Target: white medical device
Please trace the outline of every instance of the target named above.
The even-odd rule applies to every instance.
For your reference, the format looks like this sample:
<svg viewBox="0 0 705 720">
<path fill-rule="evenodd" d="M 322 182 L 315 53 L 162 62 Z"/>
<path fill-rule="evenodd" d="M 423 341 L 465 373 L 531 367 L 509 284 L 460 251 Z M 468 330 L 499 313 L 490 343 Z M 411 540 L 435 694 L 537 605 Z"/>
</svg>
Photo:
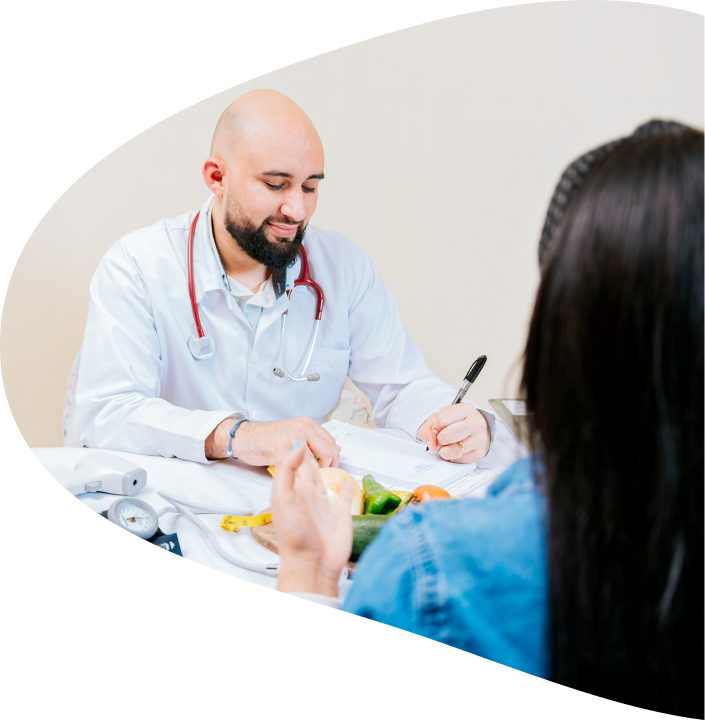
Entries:
<svg viewBox="0 0 705 720">
<path fill-rule="evenodd" d="M 141 491 L 145 487 L 147 480 L 147 475 L 145 470 L 123 459 L 107 453 L 95 452 L 84 456 L 79 459 L 73 471 L 53 476 L 74 496 L 86 492 L 100 492 L 119 495 L 133 496 Z"/>
<path fill-rule="evenodd" d="M 247 562 L 231 555 L 223 549 L 209 528 L 189 508 L 193 509 L 201 513 L 222 515 L 251 516 L 253 511 L 240 509 L 211 508 L 175 498 L 160 489 L 157 494 L 164 499 L 172 503 L 174 507 L 165 507 L 157 513 L 158 517 L 170 512 L 177 512 L 192 522 L 200 531 L 210 543 L 216 552 L 225 560 L 239 567 L 272 576 L 277 576 L 280 566 L 279 562 L 263 564 Z M 347 566 L 341 574 L 341 579 L 346 579 L 350 576 Z"/>
<path fill-rule="evenodd" d="M 131 497 L 118 498 L 105 513 L 109 520 L 139 537 L 147 540 L 153 537 L 159 529 L 157 520 L 166 513 L 178 513 L 188 520 L 201 532 L 221 558 L 238 567 L 272 576 L 278 576 L 280 563 L 253 563 L 236 557 L 224 550 L 210 529 L 197 517 L 197 513 L 237 516 L 252 516 L 252 510 L 239 508 L 212 508 L 176 498 L 160 489 L 156 494 L 173 504 L 156 512 L 149 504 L 140 499 Z M 80 458 L 73 471 L 54 476 L 73 495 L 85 492 L 101 492 L 129 496 L 133 496 L 145 487 L 147 478 L 145 470 L 127 461 L 107 453 L 95 452 Z M 348 573 L 346 568 L 342 576 L 347 579 Z"/>
<path fill-rule="evenodd" d="M 158 523 L 158 515 L 150 505 L 138 498 L 119 498 L 109 508 L 106 515 L 107 519 L 143 539 L 150 540 L 159 530 Z"/>
</svg>

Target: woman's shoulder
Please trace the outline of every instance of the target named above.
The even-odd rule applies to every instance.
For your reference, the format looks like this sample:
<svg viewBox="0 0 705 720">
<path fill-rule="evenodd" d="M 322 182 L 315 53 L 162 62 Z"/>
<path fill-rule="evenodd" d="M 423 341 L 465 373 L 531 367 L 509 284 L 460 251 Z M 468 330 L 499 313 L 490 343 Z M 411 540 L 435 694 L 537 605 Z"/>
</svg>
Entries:
<svg viewBox="0 0 705 720">
<path fill-rule="evenodd" d="M 487 497 L 507 496 L 511 494 L 526 492 L 535 493 L 539 492 L 537 480 L 543 472 L 543 464 L 535 455 L 513 462 L 490 486 L 487 493 Z"/>
<path fill-rule="evenodd" d="M 362 558 L 344 609 L 429 637 L 533 674 L 546 676 L 547 617 L 546 500 L 534 481 L 535 463 L 530 459 L 515 464 L 498 478 L 485 498 L 431 502 L 405 511 L 389 522 Z"/>
<path fill-rule="evenodd" d="M 514 464 L 496 480 L 482 499 L 460 499 L 427 503 L 400 514 L 394 526 L 395 536 L 404 535 L 403 543 L 411 550 L 412 562 L 418 562 L 421 555 L 433 555 L 435 568 L 460 582 L 461 571 L 473 567 L 488 573 L 482 579 L 484 588 L 488 590 L 513 583 L 520 578 L 528 578 L 544 569 L 546 530 L 546 498 L 536 485 L 535 474 L 536 463 L 531 457 Z M 476 587 L 477 576 L 472 580 Z"/>
</svg>

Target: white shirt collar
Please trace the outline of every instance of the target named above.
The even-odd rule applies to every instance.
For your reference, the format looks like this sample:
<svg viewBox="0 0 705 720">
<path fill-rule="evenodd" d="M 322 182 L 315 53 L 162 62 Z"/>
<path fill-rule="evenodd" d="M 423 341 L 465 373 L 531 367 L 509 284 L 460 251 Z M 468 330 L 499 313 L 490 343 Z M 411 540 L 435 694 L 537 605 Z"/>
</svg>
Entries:
<svg viewBox="0 0 705 720">
<path fill-rule="evenodd" d="M 271 277 L 261 284 L 260 288 L 255 293 L 251 290 L 231 277 L 227 276 L 231 295 L 237 299 L 248 298 L 245 304 L 266 308 L 273 306 L 277 299 L 274 291 Z"/>
<path fill-rule="evenodd" d="M 205 211 L 206 231 L 215 261 L 224 286 L 228 293 L 236 297 L 242 297 L 248 294 L 253 296 L 247 304 L 254 304 L 264 308 L 272 306 L 277 299 L 271 276 L 259 289 L 257 293 L 254 293 L 240 283 L 227 275 L 224 269 L 220 255 L 214 238 L 211 212 L 214 199 L 213 195 L 201 208 Z M 286 270 L 285 291 L 293 289 L 295 281 L 300 272 L 301 261 L 298 257 L 295 264 Z M 234 290 L 234 285 L 238 285 L 238 291 Z"/>
</svg>

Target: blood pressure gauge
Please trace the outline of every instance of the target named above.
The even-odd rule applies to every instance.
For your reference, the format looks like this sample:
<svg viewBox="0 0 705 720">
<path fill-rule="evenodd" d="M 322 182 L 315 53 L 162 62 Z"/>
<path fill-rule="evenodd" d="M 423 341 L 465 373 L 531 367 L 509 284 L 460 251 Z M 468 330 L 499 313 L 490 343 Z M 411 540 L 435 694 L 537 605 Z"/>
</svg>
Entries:
<svg viewBox="0 0 705 720">
<path fill-rule="evenodd" d="M 132 497 L 126 497 L 116 500 L 107 511 L 107 519 L 139 537 L 147 540 L 153 537 L 158 530 L 158 518 L 153 508 L 142 500 Z"/>
</svg>

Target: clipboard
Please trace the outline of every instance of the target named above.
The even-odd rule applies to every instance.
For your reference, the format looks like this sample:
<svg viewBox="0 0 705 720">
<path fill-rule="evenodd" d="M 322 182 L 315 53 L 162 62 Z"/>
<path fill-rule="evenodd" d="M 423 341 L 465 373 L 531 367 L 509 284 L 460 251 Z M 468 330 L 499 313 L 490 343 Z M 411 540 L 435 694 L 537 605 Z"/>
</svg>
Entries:
<svg viewBox="0 0 705 720">
<path fill-rule="evenodd" d="M 525 401 L 514 399 L 490 399 L 489 401 L 493 409 L 505 423 L 516 437 L 529 453 L 532 452 L 530 440 L 530 431 L 528 418 L 532 415 L 527 410 Z"/>
</svg>

